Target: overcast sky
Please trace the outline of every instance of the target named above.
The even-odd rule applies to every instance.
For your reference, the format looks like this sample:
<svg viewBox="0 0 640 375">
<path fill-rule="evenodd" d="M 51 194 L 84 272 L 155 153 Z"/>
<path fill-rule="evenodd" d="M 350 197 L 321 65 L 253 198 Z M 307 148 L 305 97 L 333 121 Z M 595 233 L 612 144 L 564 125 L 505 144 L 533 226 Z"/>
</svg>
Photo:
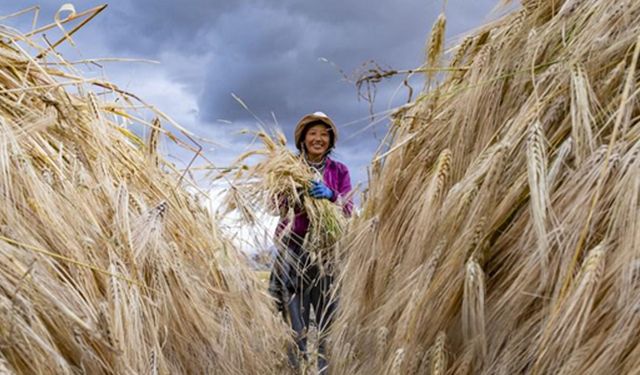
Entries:
<svg viewBox="0 0 640 375">
<path fill-rule="evenodd" d="M 232 92 L 241 98 L 260 119 L 273 124 L 272 113 L 289 138 L 296 121 L 304 114 L 320 110 L 330 115 L 340 127 L 340 140 L 334 157 L 350 166 L 354 183 L 366 182 L 366 168 L 388 124 L 384 121 L 369 127 L 369 104 L 358 99 L 355 87 L 340 71 L 352 79 L 364 62 L 373 61 L 385 68 L 405 69 L 418 67 L 423 61 L 425 40 L 434 21 L 442 8 L 443 1 L 427 0 L 153 0 L 113 0 L 105 11 L 74 35 L 76 47 L 63 46 L 59 49 L 68 60 L 109 57 L 156 59 L 161 64 L 123 63 L 103 63 L 103 67 L 83 66 L 86 76 L 106 75 L 110 80 L 155 105 L 195 133 L 216 140 L 221 145 L 207 148 L 207 157 L 222 166 L 227 164 L 247 146 L 248 137 L 235 135 L 241 128 L 255 128 L 257 121 L 231 97 Z M 496 0 L 448 0 L 445 12 L 448 20 L 447 36 L 450 41 L 487 21 Z M 380 84 L 373 112 L 382 112 L 407 100 L 407 92 L 396 78 Z M 0 14 L 8 14 L 32 5 L 40 5 L 38 25 L 52 22 L 56 12 L 64 2 L 47 0 L 39 2 L 2 0 L 0 4 Z M 1 22 L 29 31 L 33 13 Z M 103 3 L 91 0 L 74 2 L 78 12 Z M 168 147 L 166 151 L 183 160 L 189 156 Z M 420 90 L 419 82 L 414 82 L 415 90 Z M 49 31 L 52 40 L 56 32 Z"/>
</svg>

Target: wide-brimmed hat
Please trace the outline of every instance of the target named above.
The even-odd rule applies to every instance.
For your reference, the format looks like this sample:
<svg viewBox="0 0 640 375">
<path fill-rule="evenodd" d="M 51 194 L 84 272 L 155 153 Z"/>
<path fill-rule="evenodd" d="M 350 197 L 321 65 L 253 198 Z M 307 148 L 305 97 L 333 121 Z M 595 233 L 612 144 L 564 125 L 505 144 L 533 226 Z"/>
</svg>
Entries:
<svg viewBox="0 0 640 375">
<path fill-rule="evenodd" d="M 294 136 L 296 147 L 301 151 L 301 145 L 307 126 L 311 124 L 322 123 L 329 127 L 333 135 L 331 144 L 329 145 L 329 149 L 333 148 L 338 139 L 338 135 L 337 128 L 333 121 L 323 112 L 313 112 L 315 113 L 308 114 L 302 117 L 298 122 L 295 129 Z"/>
</svg>

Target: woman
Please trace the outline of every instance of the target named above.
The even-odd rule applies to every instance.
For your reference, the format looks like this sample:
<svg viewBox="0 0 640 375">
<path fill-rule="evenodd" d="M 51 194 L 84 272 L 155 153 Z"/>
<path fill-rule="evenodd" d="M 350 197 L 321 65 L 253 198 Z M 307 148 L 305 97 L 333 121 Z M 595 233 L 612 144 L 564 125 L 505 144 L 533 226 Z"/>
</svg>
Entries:
<svg viewBox="0 0 640 375">
<path fill-rule="evenodd" d="M 306 332 L 309 328 L 311 307 L 313 307 L 320 338 L 318 365 L 321 373 L 325 373 L 326 369 L 325 349 L 323 333 L 329 326 L 335 310 L 335 301 L 331 301 L 332 277 L 331 272 L 321 272 L 318 265 L 310 259 L 309 254 L 302 246 L 309 227 L 309 220 L 302 207 L 294 207 L 295 218 L 287 233 L 282 233 L 288 225 L 287 220 L 282 217 L 276 231 L 276 238 L 282 238 L 283 251 L 279 254 L 270 278 L 270 290 L 279 303 L 279 308 L 288 319 L 292 328 L 296 333 L 296 342 L 301 353 L 306 354 Z M 332 120 L 322 112 L 305 115 L 296 125 L 294 138 L 301 157 L 322 176 L 322 181 L 313 181 L 309 193 L 310 199 L 325 199 L 342 206 L 345 214 L 351 215 L 352 203 L 349 197 L 351 183 L 348 169 L 345 165 L 330 158 L 329 155 L 335 146 L 338 136 L 337 129 Z M 295 355 L 290 353 L 291 362 L 296 365 Z"/>
</svg>

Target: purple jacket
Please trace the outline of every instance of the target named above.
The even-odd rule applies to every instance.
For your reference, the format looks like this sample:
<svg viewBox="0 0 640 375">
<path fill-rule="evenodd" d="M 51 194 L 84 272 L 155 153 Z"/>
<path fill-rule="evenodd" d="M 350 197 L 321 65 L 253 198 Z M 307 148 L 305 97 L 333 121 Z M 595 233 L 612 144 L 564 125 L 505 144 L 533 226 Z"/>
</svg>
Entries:
<svg viewBox="0 0 640 375">
<path fill-rule="evenodd" d="M 348 168 L 344 164 L 327 157 L 323 175 L 323 182 L 334 192 L 332 202 L 342 205 L 345 215 L 350 216 L 353 208 L 353 204 L 350 196 L 348 196 L 351 191 L 351 183 Z M 292 227 L 292 232 L 300 237 L 304 237 L 308 229 L 309 220 L 305 211 L 296 211 L 294 221 Z M 277 238 L 288 224 L 288 220 L 281 218 L 276 231 Z"/>
</svg>

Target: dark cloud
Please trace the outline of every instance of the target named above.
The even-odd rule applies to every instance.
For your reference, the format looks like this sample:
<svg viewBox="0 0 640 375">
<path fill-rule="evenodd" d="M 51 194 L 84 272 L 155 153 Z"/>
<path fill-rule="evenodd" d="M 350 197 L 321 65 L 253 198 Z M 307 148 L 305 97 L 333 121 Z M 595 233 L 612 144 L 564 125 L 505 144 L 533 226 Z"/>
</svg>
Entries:
<svg viewBox="0 0 640 375">
<path fill-rule="evenodd" d="M 261 118 L 270 121 L 272 111 L 288 134 L 295 121 L 305 113 L 320 110 L 327 112 L 340 124 L 354 123 L 341 129 L 341 140 L 336 155 L 357 170 L 356 179 L 365 179 L 365 168 L 384 131 L 385 123 L 363 130 L 368 124 L 369 104 L 358 100 L 353 82 L 347 82 L 336 67 L 351 77 L 365 62 L 373 60 L 382 66 L 403 69 L 417 67 L 423 62 L 425 41 L 433 23 L 442 9 L 443 1 L 407 0 L 330 0 L 316 1 L 294 0 L 249 0 L 243 1 L 221 0 L 117 0 L 109 2 L 109 8 L 75 36 L 82 57 L 140 57 L 160 60 L 163 65 L 150 67 L 120 65 L 111 69 L 110 78 L 134 92 L 152 97 L 163 110 L 186 124 L 192 131 L 222 139 L 234 146 L 213 151 L 212 158 L 229 161 L 241 142 L 228 131 L 257 122 L 230 95 L 235 92 Z M 449 0 L 446 5 L 448 36 L 453 37 L 482 23 L 497 0 Z M 406 100 L 407 92 L 402 88 L 394 101 L 389 100 L 401 83 L 398 78 L 380 83 L 374 112 L 383 111 Z M 41 5 L 40 24 L 52 21 L 54 12 L 65 2 L 48 0 Z M 9 13 L 29 5 L 0 2 L 0 13 Z M 79 11 L 98 5 L 100 1 L 75 2 Z M 18 23 L 28 29 L 31 20 L 27 16 Z M 419 77 L 412 82 L 416 91 L 422 87 Z M 221 125 L 217 119 L 231 120 L 235 125 Z M 67 53 L 75 53 L 72 48 L 60 47 Z"/>
<path fill-rule="evenodd" d="M 221 17 L 237 8 L 241 2 L 235 1 L 221 1 L 199 0 L 180 1 L 166 0 L 161 1 L 155 0 L 119 0 L 110 2 L 110 11 L 112 15 L 104 20 L 104 25 L 112 34 L 107 42 L 111 49 L 125 51 L 157 57 L 166 49 L 181 51 L 205 53 L 209 47 L 204 37 L 210 28 L 214 26 Z"/>
<path fill-rule="evenodd" d="M 368 109 L 366 103 L 358 102 L 354 85 L 343 81 L 339 72 L 330 65 L 319 61 L 322 56 L 334 63 L 351 76 L 365 62 L 374 60 L 383 67 L 396 68 L 411 68 L 419 66 L 423 60 L 424 41 L 441 7 L 423 1 L 409 0 L 395 1 L 392 6 L 379 1 L 356 0 L 347 2 L 337 0 L 323 1 L 307 1 L 285 0 L 270 6 L 252 7 L 239 7 L 219 19 L 211 31 L 217 35 L 213 68 L 208 71 L 200 102 L 203 119 L 223 118 L 236 121 L 250 116 L 230 96 L 231 91 L 240 95 L 255 112 L 266 117 L 272 111 L 288 122 L 295 120 L 300 114 L 318 107 L 325 107 L 327 111 L 339 114 L 339 121 L 349 121 L 366 116 Z M 473 5 L 475 12 L 484 5 L 480 1 Z M 380 97 L 385 106 L 388 98 Z M 449 8 L 461 5 L 451 2 Z M 389 83 L 394 89 L 398 81 Z M 455 18 L 449 24 L 456 25 Z"/>
<path fill-rule="evenodd" d="M 217 50 L 222 49 L 224 53 L 213 56 L 213 67 L 205 79 L 206 83 L 200 103 L 204 119 L 223 118 L 239 122 L 250 115 L 230 97 L 231 91 L 241 96 L 252 109 L 261 116 L 268 116 L 272 110 L 289 125 L 304 113 L 320 108 L 334 114 L 338 122 L 345 122 L 366 116 L 368 109 L 366 103 L 358 102 L 354 85 L 346 82 L 336 68 L 319 59 L 326 58 L 350 74 L 365 61 L 375 60 L 386 66 L 414 67 L 420 64 L 421 52 L 425 31 L 421 29 L 417 36 L 408 27 L 392 27 L 398 24 L 405 25 L 383 9 L 372 7 L 366 1 L 342 2 L 285 2 L 274 8 L 240 8 L 220 19 L 213 30 L 219 37 Z M 402 17 L 401 10 L 394 8 L 397 17 Z M 245 28 L 236 21 L 240 20 L 251 27 Z M 413 28 L 425 29 L 422 25 Z"/>
</svg>

